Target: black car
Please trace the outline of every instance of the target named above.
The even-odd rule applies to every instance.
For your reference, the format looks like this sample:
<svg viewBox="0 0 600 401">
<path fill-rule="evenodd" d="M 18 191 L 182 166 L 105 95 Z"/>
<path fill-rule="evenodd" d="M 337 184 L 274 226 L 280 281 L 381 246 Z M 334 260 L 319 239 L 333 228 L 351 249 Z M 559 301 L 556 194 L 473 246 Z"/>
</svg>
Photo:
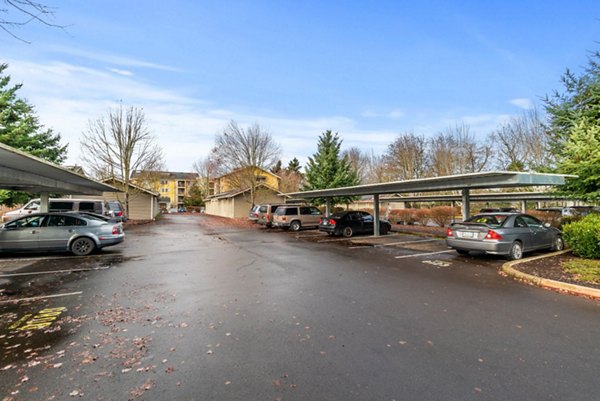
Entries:
<svg viewBox="0 0 600 401">
<path fill-rule="evenodd" d="M 366 212 L 360 211 L 345 211 L 335 213 L 328 217 L 323 217 L 319 226 L 319 230 L 326 232 L 331 235 L 341 235 L 345 237 L 350 237 L 356 234 L 372 234 L 374 231 L 374 219 L 372 215 Z M 391 225 L 388 221 L 380 220 L 380 234 L 387 234 L 391 229 Z"/>
</svg>

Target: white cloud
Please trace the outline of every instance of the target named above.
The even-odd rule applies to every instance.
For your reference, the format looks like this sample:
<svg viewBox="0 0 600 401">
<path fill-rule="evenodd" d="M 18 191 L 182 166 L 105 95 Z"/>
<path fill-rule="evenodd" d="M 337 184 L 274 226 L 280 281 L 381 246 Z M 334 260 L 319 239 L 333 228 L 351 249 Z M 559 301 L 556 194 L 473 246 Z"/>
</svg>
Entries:
<svg viewBox="0 0 600 401">
<path fill-rule="evenodd" d="M 143 68 L 175 72 L 182 72 L 183 70 L 179 68 L 159 64 L 122 56 L 118 55 L 110 54 L 98 51 L 87 51 L 70 47 L 60 46 L 52 46 L 47 49 L 53 52 L 61 54 L 86 58 L 90 60 L 97 61 L 104 63 L 122 66 Z"/>
<path fill-rule="evenodd" d="M 25 83 L 19 95 L 26 97 L 35 107 L 41 123 L 61 134 L 64 143 L 69 143 L 68 164 L 80 163 L 80 136 L 89 126 L 89 122 L 103 116 L 121 100 L 124 104 L 143 108 L 150 129 L 165 154 L 167 168 L 174 171 L 191 171 L 193 162 L 208 154 L 214 143 L 214 135 L 223 130 L 232 119 L 243 125 L 258 123 L 272 134 L 273 138 L 282 145 L 284 163 L 296 157 L 303 162 L 316 151 L 319 134 L 328 129 L 340 133 L 344 148 L 356 146 L 366 150 L 373 149 L 377 151 L 384 148 L 394 135 L 388 132 L 364 131 L 357 129 L 355 120 L 342 116 L 325 116 L 303 119 L 238 113 L 234 111 L 215 107 L 200 99 L 191 98 L 174 90 L 155 87 L 139 81 L 131 74 L 115 74 L 111 71 L 88 68 L 62 62 L 32 62 L 9 60 L 13 81 Z"/>
<path fill-rule="evenodd" d="M 517 98 L 509 101 L 509 103 L 522 109 L 528 110 L 533 108 L 534 104 L 532 100 L 528 98 Z"/>
<path fill-rule="evenodd" d="M 126 70 L 119 69 L 113 68 L 111 68 L 108 70 L 116 74 L 126 76 L 133 76 L 134 74 L 133 72 Z"/>
<path fill-rule="evenodd" d="M 207 156 L 214 143 L 214 136 L 226 127 L 230 120 L 235 120 L 242 126 L 258 123 L 273 135 L 274 140 L 281 144 L 284 164 L 296 156 L 304 166 L 308 157 L 316 152 L 318 139 L 321 133 L 329 129 L 340 134 L 343 149 L 354 147 L 381 154 L 400 132 L 407 131 L 401 127 L 396 128 L 368 129 L 360 128 L 357 120 L 344 116 L 318 116 L 306 118 L 240 113 L 222 106 L 215 106 L 204 100 L 191 97 L 175 89 L 156 87 L 142 81 L 135 76 L 102 69 L 95 69 L 62 62 L 35 62 L 7 60 L 10 66 L 9 73 L 15 82 L 24 82 L 20 95 L 27 98 L 35 107 L 41 123 L 61 134 L 64 143 L 69 143 L 68 164 L 80 163 L 80 139 L 82 132 L 86 131 L 90 120 L 94 120 L 104 115 L 122 100 L 124 105 L 142 107 L 147 119 L 148 126 L 165 154 L 166 168 L 173 171 L 190 171 L 195 160 Z M 487 134 L 510 116 L 498 114 L 489 114 L 446 117 L 411 114 L 411 121 L 404 122 L 410 132 L 433 134 L 461 122 L 467 123 L 478 137 Z M 397 108 L 379 117 L 385 119 L 402 117 L 404 113 Z"/>
</svg>

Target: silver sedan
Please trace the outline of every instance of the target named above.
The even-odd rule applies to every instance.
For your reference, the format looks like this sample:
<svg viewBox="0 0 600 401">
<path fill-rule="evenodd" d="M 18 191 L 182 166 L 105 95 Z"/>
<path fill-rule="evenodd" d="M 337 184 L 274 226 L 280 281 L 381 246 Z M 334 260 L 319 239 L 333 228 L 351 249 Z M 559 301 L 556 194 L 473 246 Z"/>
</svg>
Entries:
<svg viewBox="0 0 600 401">
<path fill-rule="evenodd" d="M 98 249 L 117 244 L 122 242 L 125 236 L 122 224 L 111 222 L 89 214 L 71 213 L 37 213 L 0 225 L 0 252 L 18 252 L 69 251 L 76 255 L 81 256 L 87 255 Z"/>
<path fill-rule="evenodd" d="M 562 250 L 565 246 L 561 231 L 529 215 L 520 213 L 487 213 L 473 216 L 465 221 L 451 224 L 448 228 L 446 242 L 449 247 L 454 249 L 460 254 L 467 254 L 471 251 L 478 251 L 493 254 L 503 255 L 511 260 L 520 259 L 524 252 L 546 249 L 555 250 Z"/>
</svg>

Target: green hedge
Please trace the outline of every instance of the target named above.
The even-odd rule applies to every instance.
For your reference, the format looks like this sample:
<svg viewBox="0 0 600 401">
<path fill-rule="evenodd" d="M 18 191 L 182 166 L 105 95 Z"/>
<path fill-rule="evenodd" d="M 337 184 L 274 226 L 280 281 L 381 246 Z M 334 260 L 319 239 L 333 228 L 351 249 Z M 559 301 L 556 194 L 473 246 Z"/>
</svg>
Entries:
<svg viewBox="0 0 600 401">
<path fill-rule="evenodd" d="M 572 222 L 573 223 L 563 225 L 562 229 L 564 238 L 566 242 L 572 249 L 575 255 L 585 258 L 594 259 L 600 259 L 600 215 L 596 214 L 591 214 L 580 220 Z"/>
</svg>

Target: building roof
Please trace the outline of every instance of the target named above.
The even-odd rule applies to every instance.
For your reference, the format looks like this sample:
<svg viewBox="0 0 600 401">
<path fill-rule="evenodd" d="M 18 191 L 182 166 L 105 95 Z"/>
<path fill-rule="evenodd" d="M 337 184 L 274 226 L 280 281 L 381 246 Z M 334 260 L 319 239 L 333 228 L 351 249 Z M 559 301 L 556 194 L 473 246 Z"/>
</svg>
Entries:
<svg viewBox="0 0 600 401">
<path fill-rule="evenodd" d="M 118 192 L 119 190 L 109 185 L 96 181 L 63 167 L 16 149 L 4 144 L 0 143 L 0 188 L 4 189 L 34 193 L 52 193 L 82 195 L 100 195 L 104 192 Z"/>
<path fill-rule="evenodd" d="M 130 182 L 129 181 L 129 186 L 134 189 L 138 191 L 146 193 L 150 195 L 158 197 L 160 194 L 158 193 L 134 184 Z M 121 185 L 125 185 L 124 181 L 118 178 L 108 178 L 102 181 L 105 182 L 117 182 Z"/>
<path fill-rule="evenodd" d="M 180 172 L 158 171 L 154 171 L 151 173 L 159 175 L 162 179 L 179 180 L 195 180 L 199 178 L 199 174 L 194 172 Z M 132 172 L 131 179 L 138 178 L 145 171 L 138 171 L 140 170 Z"/>
</svg>

